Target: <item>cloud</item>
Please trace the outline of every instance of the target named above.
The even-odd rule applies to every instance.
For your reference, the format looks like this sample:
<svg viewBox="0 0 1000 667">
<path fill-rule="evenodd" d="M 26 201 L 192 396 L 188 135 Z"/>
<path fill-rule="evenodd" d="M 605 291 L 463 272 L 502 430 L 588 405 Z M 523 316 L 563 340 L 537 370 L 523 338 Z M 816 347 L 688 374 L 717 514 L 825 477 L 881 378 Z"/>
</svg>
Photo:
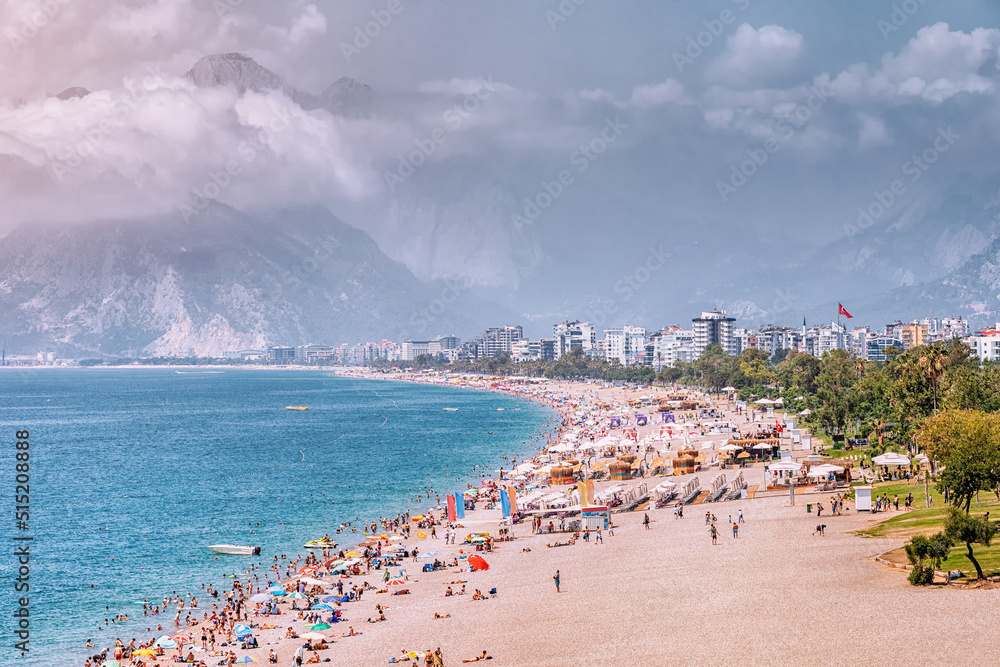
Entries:
<svg viewBox="0 0 1000 667">
<path fill-rule="evenodd" d="M 986 94 L 995 92 L 995 85 L 990 75 L 996 75 L 997 50 L 1000 45 L 1000 29 L 976 28 L 967 33 L 959 30 L 951 31 L 947 23 L 940 22 L 920 29 L 898 54 L 886 53 L 881 60 L 881 67 L 873 72 L 866 63 L 853 64 L 833 78 L 829 84 L 834 93 L 845 101 L 858 102 L 868 99 L 877 99 L 898 102 L 917 100 L 938 104 L 961 93 Z"/>
<path fill-rule="evenodd" d="M 710 80 L 741 88 L 761 86 L 788 72 L 806 51 L 803 35 L 778 25 L 764 25 L 758 30 L 744 22 L 727 40 L 726 50 L 709 66 L 707 74 Z"/>
<path fill-rule="evenodd" d="M 674 79 L 669 79 L 660 84 L 639 86 L 633 90 L 631 101 L 632 105 L 642 108 L 654 107 L 681 100 L 684 96 L 684 87 Z"/>
</svg>

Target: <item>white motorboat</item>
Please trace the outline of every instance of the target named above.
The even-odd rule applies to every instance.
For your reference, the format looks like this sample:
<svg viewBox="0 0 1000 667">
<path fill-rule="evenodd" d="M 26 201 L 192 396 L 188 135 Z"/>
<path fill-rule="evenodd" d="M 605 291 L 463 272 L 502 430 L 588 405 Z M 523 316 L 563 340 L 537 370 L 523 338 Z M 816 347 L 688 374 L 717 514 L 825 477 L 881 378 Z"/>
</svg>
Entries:
<svg viewBox="0 0 1000 667">
<path fill-rule="evenodd" d="M 232 555 L 260 555 L 261 551 L 261 547 L 229 545 L 230 544 L 220 544 L 216 545 L 209 545 L 208 548 L 216 553 Z"/>
</svg>

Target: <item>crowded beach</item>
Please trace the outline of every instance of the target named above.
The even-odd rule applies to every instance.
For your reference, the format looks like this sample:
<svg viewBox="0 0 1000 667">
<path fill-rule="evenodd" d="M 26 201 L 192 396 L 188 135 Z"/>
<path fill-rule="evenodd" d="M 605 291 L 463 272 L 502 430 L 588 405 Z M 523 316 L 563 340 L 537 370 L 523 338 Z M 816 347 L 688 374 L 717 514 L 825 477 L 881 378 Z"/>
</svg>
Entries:
<svg viewBox="0 0 1000 667">
<path fill-rule="evenodd" d="M 399 374 L 388 379 L 470 387 L 507 394 L 556 408 L 562 421 L 531 458 L 515 458 L 462 489 L 427 491 L 419 508 L 395 516 L 340 525 L 334 539 L 358 544 L 255 560 L 222 591 L 212 586 L 143 605 L 149 628 L 143 639 L 123 638 L 113 646 L 96 648 L 84 665 L 243 664 L 396 664 L 438 665 L 485 661 L 506 665 L 760 663 L 787 662 L 792 654 L 815 664 L 839 664 L 848 659 L 900 665 L 916 641 L 926 661 L 955 661 L 947 646 L 968 644 L 967 663 L 990 653 L 981 638 L 992 634 L 993 591 L 967 599 L 954 591 L 935 591 L 935 615 L 927 614 L 924 595 L 907 589 L 904 575 L 877 562 L 878 554 L 899 546 L 897 539 L 861 539 L 855 533 L 880 517 L 856 509 L 849 485 L 869 473 L 846 460 L 831 461 L 781 406 L 744 404 L 725 393 L 713 397 L 691 389 L 610 386 L 600 383 Z M 950 631 L 949 642 L 934 641 L 936 617 L 953 613 L 971 621 Z M 887 515 L 909 509 L 886 502 Z"/>
</svg>

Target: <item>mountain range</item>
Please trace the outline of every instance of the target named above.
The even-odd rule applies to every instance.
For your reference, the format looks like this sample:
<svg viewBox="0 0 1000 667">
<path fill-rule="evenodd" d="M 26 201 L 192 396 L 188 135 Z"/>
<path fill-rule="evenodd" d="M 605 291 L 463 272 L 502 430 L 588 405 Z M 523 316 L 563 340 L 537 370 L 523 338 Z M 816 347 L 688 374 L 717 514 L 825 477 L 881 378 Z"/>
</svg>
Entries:
<svg viewBox="0 0 1000 667">
<path fill-rule="evenodd" d="M 368 236 L 319 208 L 293 208 L 257 217 L 215 203 L 190 221 L 178 216 L 85 224 L 22 226 L 0 241 L 0 320 L 8 350 L 53 349 L 63 356 L 85 356 L 98 352 L 117 355 L 130 350 L 144 355 L 219 356 L 226 350 L 256 348 L 274 344 L 339 343 L 426 336 L 442 331 L 470 335 L 481 322 L 506 313 L 501 307 L 481 301 L 458 285 L 419 282 L 408 269 L 386 257 Z"/>
</svg>

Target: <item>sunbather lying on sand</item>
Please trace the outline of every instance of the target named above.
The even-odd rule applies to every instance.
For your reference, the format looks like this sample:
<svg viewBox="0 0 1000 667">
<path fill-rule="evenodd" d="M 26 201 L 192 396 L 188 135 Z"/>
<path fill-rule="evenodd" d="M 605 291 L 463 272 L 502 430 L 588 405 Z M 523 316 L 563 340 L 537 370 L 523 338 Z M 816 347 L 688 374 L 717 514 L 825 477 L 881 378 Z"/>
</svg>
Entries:
<svg viewBox="0 0 1000 667">
<path fill-rule="evenodd" d="M 475 662 L 483 660 L 488 660 L 492 659 L 492 656 L 488 656 L 486 651 L 484 650 L 482 654 L 472 659 L 463 659 L 462 662 L 467 663 Z"/>
</svg>

